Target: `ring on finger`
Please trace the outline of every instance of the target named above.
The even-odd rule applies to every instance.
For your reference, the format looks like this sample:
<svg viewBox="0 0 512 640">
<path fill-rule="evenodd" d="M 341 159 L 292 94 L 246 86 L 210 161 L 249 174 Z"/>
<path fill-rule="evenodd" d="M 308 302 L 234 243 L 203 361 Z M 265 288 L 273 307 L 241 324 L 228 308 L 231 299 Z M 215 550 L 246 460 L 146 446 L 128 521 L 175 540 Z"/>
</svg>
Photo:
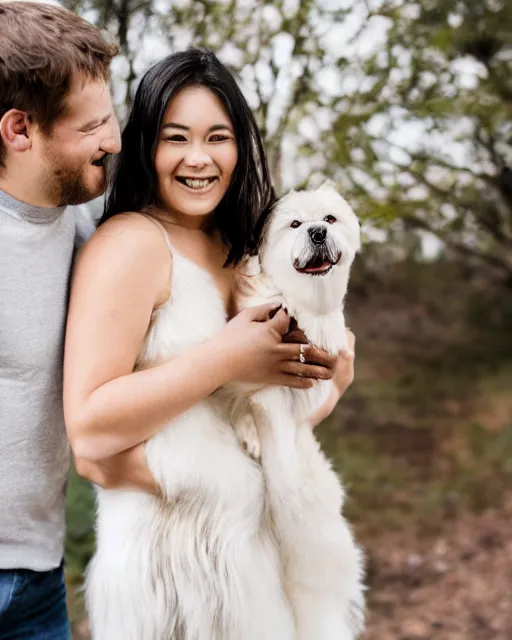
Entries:
<svg viewBox="0 0 512 640">
<path fill-rule="evenodd" d="M 305 364 L 306 362 L 305 354 L 305 350 L 308 345 L 302 344 L 300 344 L 300 346 L 299 359 L 300 363 Z"/>
</svg>

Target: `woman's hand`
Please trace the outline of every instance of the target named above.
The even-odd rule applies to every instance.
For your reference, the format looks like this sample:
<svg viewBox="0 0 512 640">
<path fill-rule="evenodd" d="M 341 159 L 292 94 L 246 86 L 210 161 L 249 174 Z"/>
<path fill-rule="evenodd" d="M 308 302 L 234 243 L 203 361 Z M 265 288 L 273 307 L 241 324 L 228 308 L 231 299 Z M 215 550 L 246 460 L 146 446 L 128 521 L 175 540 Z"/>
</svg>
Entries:
<svg viewBox="0 0 512 640">
<path fill-rule="evenodd" d="M 316 379 L 327 380 L 333 377 L 337 358 L 304 343 L 284 343 L 283 338 L 288 331 L 290 320 L 289 316 L 281 309 L 272 317 L 276 305 L 263 305 L 242 311 L 230 321 L 219 337 L 223 344 L 223 351 L 229 355 L 230 380 L 273 385 L 281 385 L 297 388 L 310 388 Z M 299 361 L 302 352 L 306 363 Z"/>
</svg>

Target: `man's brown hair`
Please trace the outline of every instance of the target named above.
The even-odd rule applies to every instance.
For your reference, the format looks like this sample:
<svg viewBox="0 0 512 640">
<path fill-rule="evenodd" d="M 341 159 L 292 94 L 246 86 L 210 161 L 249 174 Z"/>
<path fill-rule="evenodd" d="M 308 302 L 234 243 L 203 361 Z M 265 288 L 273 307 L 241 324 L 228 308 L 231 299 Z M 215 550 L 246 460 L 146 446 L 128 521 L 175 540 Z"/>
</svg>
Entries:
<svg viewBox="0 0 512 640">
<path fill-rule="evenodd" d="M 50 132 L 52 125 L 61 113 L 73 80 L 77 78 L 108 81 L 110 77 L 109 67 L 111 60 L 117 53 L 117 46 L 106 41 L 99 30 L 72 12 L 60 7 L 42 3 L 19 1 L 0 2 L 0 119 L 10 108 L 25 111 L 46 133 Z M 0 167 L 4 150 L 0 139 Z"/>
</svg>

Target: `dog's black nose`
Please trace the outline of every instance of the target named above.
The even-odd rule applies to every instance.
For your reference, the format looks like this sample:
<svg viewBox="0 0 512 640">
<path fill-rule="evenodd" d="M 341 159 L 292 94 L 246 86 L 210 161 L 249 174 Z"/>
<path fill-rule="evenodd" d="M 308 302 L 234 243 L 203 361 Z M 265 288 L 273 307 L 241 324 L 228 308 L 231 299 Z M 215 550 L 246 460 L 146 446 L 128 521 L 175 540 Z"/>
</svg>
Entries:
<svg viewBox="0 0 512 640">
<path fill-rule="evenodd" d="M 316 226 L 308 228 L 308 232 L 310 236 L 312 241 L 316 244 L 324 244 L 327 232 L 325 227 Z"/>
</svg>

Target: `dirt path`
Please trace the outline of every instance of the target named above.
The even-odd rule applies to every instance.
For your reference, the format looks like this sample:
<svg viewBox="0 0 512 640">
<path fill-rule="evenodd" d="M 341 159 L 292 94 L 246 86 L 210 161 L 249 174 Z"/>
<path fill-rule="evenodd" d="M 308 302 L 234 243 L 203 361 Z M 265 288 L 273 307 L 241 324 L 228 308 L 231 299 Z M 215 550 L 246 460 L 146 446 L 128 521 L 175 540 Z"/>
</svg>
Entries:
<svg viewBox="0 0 512 640">
<path fill-rule="evenodd" d="M 404 533 L 368 542 L 370 576 L 372 584 L 369 600 L 369 624 L 363 640 L 512 640 L 512 495 L 502 510 L 489 510 L 479 515 L 467 514 L 452 522 L 445 522 L 442 534 L 434 538 L 420 540 L 416 537 Z"/>
</svg>

